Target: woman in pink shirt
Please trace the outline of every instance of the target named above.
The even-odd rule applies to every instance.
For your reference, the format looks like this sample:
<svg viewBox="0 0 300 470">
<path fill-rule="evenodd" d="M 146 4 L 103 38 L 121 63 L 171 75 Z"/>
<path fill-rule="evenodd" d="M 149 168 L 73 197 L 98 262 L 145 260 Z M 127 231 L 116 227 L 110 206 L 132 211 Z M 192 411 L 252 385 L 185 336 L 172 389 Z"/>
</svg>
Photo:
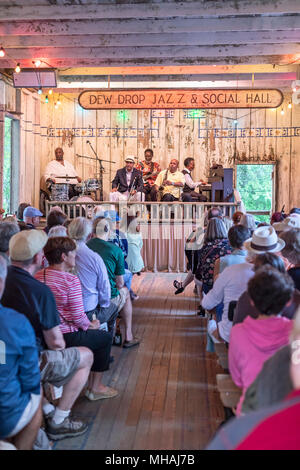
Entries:
<svg viewBox="0 0 300 470">
<path fill-rule="evenodd" d="M 84 346 L 92 350 L 94 355 L 94 362 L 91 369 L 86 397 L 91 400 L 97 400 L 105 398 L 111 398 L 117 395 L 117 391 L 109 387 L 104 386 L 101 382 L 102 372 L 109 369 L 110 352 L 112 343 L 110 334 L 104 331 L 99 330 L 100 324 L 98 320 L 90 322 L 85 313 L 83 303 L 81 285 L 78 277 L 68 271 L 75 269 L 76 244 L 73 240 L 67 237 L 55 237 L 49 239 L 44 248 L 44 254 L 50 266 L 43 269 L 36 274 L 35 278 L 46 284 L 54 294 L 61 322 L 60 326 L 66 343 L 66 347 L 80 346 Z"/>
<path fill-rule="evenodd" d="M 271 266 L 265 265 L 258 270 L 253 278 L 248 282 L 248 292 L 252 303 L 260 313 L 256 319 L 249 316 L 241 323 L 232 327 L 229 346 L 229 368 L 232 378 L 236 385 L 242 389 L 242 395 L 237 408 L 237 414 L 240 414 L 242 404 L 246 390 L 252 383 L 262 368 L 264 362 L 272 356 L 279 349 L 288 344 L 290 332 L 292 327 L 292 321 L 284 317 L 278 316 L 286 304 L 291 300 L 294 290 L 293 282 L 286 273 L 281 273 Z"/>
</svg>

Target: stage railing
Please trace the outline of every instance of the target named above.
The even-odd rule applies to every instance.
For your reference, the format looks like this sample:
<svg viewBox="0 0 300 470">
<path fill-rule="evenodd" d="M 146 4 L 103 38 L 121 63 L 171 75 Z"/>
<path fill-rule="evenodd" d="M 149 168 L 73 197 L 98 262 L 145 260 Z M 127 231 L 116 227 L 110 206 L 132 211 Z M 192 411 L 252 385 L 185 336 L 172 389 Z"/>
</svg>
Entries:
<svg viewBox="0 0 300 470">
<path fill-rule="evenodd" d="M 53 206 L 57 206 L 71 219 L 77 217 L 85 217 L 92 219 L 96 211 L 101 210 L 105 211 L 113 209 L 117 210 L 121 217 L 125 214 L 129 212 L 135 213 L 139 212 L 139 216 L 142 222 L 162 222 L 171 221 L 178 222 L 187 221 L 196 223 L 202 221 L 206 211 L 213 207 L 219 207 L 222 211 L 224 216 L 232 217 L 233 213 L 240 209 L 240 202 L 227 203 L 209 202 L 182 202 L 178 201 L 174 202 L 133 202 L 121 201 L 117 202 L 103 201 L 79 201 L 46 201 L 46 217 Z"/>
<path fill-rule="evenodd" d="M 240 203 L 216 203 L 208 202 L 204 203 L 182 202 L 120 202 L 114 203 L 107 201 L 80 202 L 74 201 L 46 201 L 46 208 L 47 214 L 52 207 L 57 206 L 70 218 L 82 216 L 92 219 L 95 211 L 116 209 L 122 220 L 120 228 L 123 232 L 127 232 L 127 221 L 126 214 L 135 214 L 139 211 L 140 229 L 143 240 L 142 255 L 146 271 L 160 272 L 164 271 L 171 272 L 186 272 L 185 242 L 187 238 L 195 228 L 204 227 L 205 217 L 208 209 L 212 207 L 220 207 L 224 215 L 230 218 L 235 211 L 240 209 Z M 200 229 L 197 236 L 197 244 L 202 242 L 204 232 Z"/>
</svg>

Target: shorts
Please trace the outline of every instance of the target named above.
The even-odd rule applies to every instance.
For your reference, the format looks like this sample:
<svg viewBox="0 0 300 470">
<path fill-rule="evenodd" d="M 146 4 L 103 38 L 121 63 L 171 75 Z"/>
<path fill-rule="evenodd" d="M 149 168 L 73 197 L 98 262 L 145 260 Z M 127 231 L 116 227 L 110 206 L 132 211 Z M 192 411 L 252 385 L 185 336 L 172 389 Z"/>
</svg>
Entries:
<svg viewBox="0 0 300 470">
<path fill-rule="evenodd" d="M 55 351 L 51 350 L 46 350 L 41 353 L 40 361 L 41 367 L 41 382 L 43 383 L 47 382 L 57 387 L 63 386 L 69 382 L 74 375 L 78 369 L 80 361 L 80 353 L 77 347 L 71 347 L 63 350 L 59 350 Z"/>
<path fill-rule="evenodd" d="M 117 297 L 111 299 L 111 302 L 116 305 L 118 309 L 118 313 L 121 311 L 125 304 L 127 298 L 128 292 L 127 288 L 126 287 L 122 287 L 124 288 L 120 289 L 119 294 Z"/>
<path fill-rule="evenodd" d="M 24 411 L 18 422 L 13 430 L 7 437 L 12 437 L 16 435 L 29 424 L 32 420 L 37 411 L 38 408 L 41 400 L 41 395 L 31 394 L 31 398 Z"/>
</svg>

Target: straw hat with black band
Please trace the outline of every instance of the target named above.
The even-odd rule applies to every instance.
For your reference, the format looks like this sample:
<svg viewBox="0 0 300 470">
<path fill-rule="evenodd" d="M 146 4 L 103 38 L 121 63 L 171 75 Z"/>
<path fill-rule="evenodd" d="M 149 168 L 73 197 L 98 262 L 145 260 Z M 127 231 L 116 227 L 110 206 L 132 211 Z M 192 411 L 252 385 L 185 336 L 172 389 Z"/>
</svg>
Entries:
<svg viewBox="0 0 300 470">
<path fill-rule="evenodd" d="M 258 254 L 268 252 L 274 253 L 279 252 L 284 248 L 285 244 L 283 240 L 279 239 L 273 226 L 263 226 L 254 230 L 252 237 L 244 242 L 244 247 L 248 252 Z"/>
</svg>

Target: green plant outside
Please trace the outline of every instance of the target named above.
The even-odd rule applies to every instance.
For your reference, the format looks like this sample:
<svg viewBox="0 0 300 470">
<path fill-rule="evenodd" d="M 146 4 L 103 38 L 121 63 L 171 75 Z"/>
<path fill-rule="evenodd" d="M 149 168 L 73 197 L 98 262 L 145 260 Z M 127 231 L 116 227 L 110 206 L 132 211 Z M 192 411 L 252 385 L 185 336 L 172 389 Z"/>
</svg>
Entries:
<svg viewBox="0 0 300 470">
<path fill-rule="evenodd" d="M 246 210 L 254 210 L 271 211 L 272 207 L 272 177 L 273 165 L 256 165 L 252 164 L 250 165 L 237 165 L 237 189 L 245 206 Z M 255 220 L 260 221 L 269 222 L 270 218 L 266 215 L 255 215 Z"/>
<path fill-rule="evenodd" d="M 4 151 L 3 174 L 3 208 L 5 211 L 5 213 L 10 213 L 11 187 L 11 128 L 12 120 L 8 118 L 5 118 L 5 123 L 4 146 Z"/>
</svg>

